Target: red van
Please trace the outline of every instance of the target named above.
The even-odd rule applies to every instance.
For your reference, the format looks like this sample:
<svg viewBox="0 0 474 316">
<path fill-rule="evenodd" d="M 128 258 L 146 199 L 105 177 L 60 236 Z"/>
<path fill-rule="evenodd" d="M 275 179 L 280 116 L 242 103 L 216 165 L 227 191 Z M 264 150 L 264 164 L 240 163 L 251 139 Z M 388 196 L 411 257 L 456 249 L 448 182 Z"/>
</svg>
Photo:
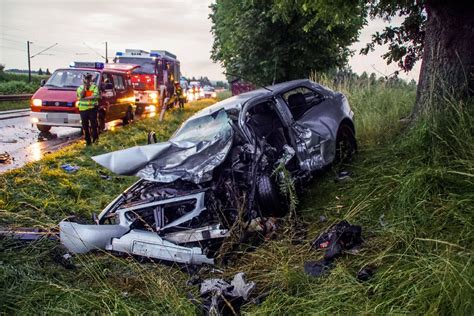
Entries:
<svg viewBox="0 0 474 316">
<path fill-rule="evenodd" d="M 74 62 L 67 68 L 57 69 L 46 82 L 42 82 L 41 86 L 31 98 L 31 119 L 40 131 L 47 132 L 54 126 L 81 127 L 81 123 L 79 111 L 75 104 L 77 100 L 76 90 L 82 83 L 84 74 L 89 73 L 93 75 L 93 82 L 99 87 L 101 96 L 99 103 L 99 124 L 101 129 L 105 129 L 105 123 L 113 120 L 122 119 L 125 125 L 135 117 L 135 97 L 130 75 L 133 69 L 139 67 L 135 65 L 119 64 L 107 64 L 95 62 Z"/>
</svg>

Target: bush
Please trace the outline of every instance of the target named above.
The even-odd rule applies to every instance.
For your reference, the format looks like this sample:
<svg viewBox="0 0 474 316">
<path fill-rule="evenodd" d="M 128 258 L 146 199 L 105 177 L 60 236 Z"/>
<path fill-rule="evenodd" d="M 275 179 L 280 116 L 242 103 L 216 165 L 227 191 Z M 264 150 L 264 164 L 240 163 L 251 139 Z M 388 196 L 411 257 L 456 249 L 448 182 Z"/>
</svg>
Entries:
<svg viewBox="0 0 474 316">
<path fill-rule="evenodd" d="M 7 81 L 9 82 L 4 82 L 0 83 L 0 95 L 16 94 L 29 93 L 33 93 L 38 89 L 39 85 L 35 83 L 29 83 L 22 81 Z"/>
</svg>

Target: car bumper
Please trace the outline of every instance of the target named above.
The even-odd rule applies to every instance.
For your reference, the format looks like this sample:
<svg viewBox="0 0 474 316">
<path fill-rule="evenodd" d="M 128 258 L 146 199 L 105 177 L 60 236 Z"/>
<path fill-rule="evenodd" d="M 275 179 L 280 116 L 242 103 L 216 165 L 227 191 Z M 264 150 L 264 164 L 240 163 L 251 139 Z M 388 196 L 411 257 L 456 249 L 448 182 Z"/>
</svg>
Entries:
<svg viewBox="0 0 474 316">
<path fill-rule="evenodd" d="M 50 126 L 62 126 L 77 127 L 81 127 L 81 121 L 80 114 L 74 113 L 67 113 L 61 112 L 57 113 L 53 112 L 31 112 L 30 116 L 32 123 L 41 125 Z"/>
</svg>

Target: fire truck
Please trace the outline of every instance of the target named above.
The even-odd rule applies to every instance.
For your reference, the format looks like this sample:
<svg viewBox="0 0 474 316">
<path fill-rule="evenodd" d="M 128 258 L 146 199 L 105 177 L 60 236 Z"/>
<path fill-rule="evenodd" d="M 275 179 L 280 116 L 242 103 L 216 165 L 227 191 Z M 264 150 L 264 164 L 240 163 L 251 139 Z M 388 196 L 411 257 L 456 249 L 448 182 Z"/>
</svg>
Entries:
<svg viewBox="0 0 474 316">
<path fill-rule="evenodd" d="M 137 107 L 137 113 L 155 112 L 157 108 L 163 105 L 166 90 L 170 94 L 174 89 L 174 82 L 180 80 L 180 63 L 177 59 L 176 55 L 164 50 L 151 50 L 150 52 L 137 49 L 126 49 L 125 52 L 117 52 L 114 61 L 116 63 L 132 64 L 140 66 L 132 71 L 131 81 L 135 92 L 135 103 Z"/>
</svg>

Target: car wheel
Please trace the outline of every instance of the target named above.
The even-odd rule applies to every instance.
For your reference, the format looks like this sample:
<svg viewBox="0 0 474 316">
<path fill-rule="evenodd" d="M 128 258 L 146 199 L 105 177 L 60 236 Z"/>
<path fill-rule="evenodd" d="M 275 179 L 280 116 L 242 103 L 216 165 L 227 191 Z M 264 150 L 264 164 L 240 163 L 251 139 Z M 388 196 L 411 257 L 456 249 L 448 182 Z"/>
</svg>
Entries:
<svg viewBox="0 0 474 316">
<path fill-rule="evenodd" d="M 129 123 L 133 121 L 134 117 L 133 111 L 131 107 L 129 107 L 127 111 L 126 115 L 123 119 L 123 125 L 128 125 Z"/>
<path fill-rule="evenodd" d="M 263 175 L 258 178 L 257 187 L 257 191 L 260 207 L 264 216 L 270 216 L 283 217 L 287 213 L 287 209 L 282 201 L 284 200 L 279 193 L 278 189 L 275 183 L 269 175 Z"/>
<path fill-rule="evenodd" d="M 40 132 L 45 133 L 49 132 L 51 128 L 51 126 L 41 125 L 37 124 L 37 127 Z"/>
<path fill-rule="evenodd" d="M 341 124 L 338 130 L 336 140 L 336 152 L 334 162 L 337 163 L 345 163 L 350 162 L 353 157 L 357 151 L 357 143 L 355 137 L 354 132 L 351 127 L 347 124 Z"/>
</svg>

